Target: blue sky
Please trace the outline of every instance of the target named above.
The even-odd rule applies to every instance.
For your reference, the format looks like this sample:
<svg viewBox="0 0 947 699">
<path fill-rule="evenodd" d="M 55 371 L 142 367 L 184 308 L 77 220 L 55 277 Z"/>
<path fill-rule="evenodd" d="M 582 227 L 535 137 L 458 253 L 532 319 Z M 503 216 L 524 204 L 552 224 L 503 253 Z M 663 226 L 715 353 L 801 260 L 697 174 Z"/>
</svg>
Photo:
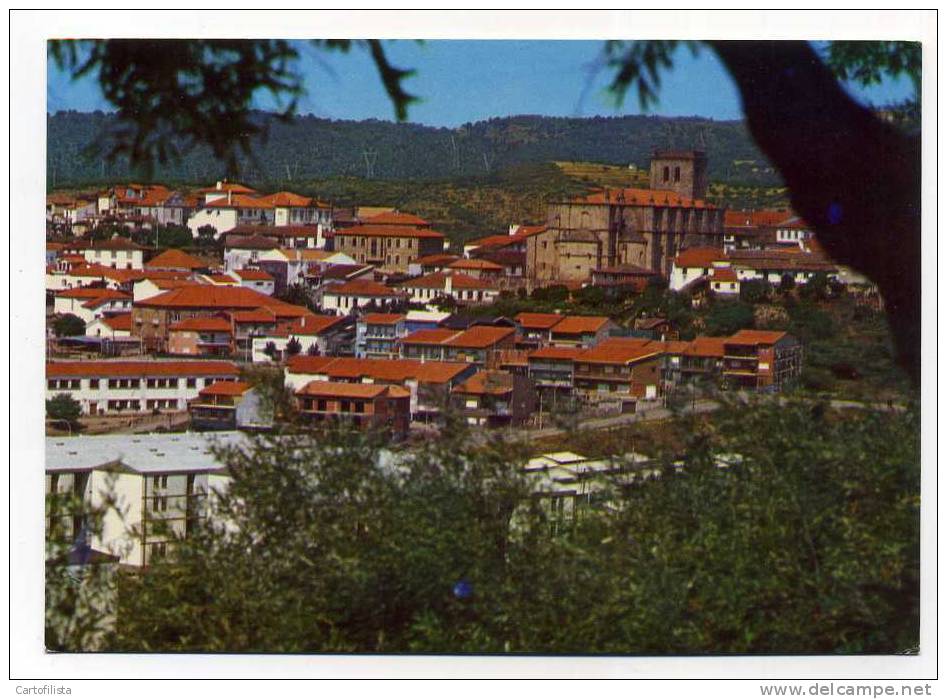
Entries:
<svg viewBox="0 0 947 699">
<path fill-rule="evenodd" d="M 526 114 L 557 116 L 610 116 L 641 113 L 636 95 L 630 93 L 619 109 L 605 92 L 610 77 L 607 70 L 596 70 L 602 46 L 600 41 L 428 41 L 423 44 L 400 40 L 386 44 L 390 59 L 395 66 L 416 69 L 417 74 L 405 82 L 407 90 L 423 99 L 409 109 L 409 121 L 449 127 L 493 117 Z M 335 119 L 394 119 L 393 110 L 367 52 L 355 50 L 347 54 L 319 50 L 301 42 L 299 67 L 304 74 L 307 93 L 300 102 L 299 112 Z M 658 102 L 648 113 L 670 116 L 702 116 L 721 120 L 741 118 L 740 104 L 735 87 L 715 56 L 705 49 L 694 58 L 687 49 L 678 50 L 673 70 L 664 72 Z M 47 74 L 47 110 L 109 111 L 110 107 L 92 77 L 74 82 L 50 64 Z M 911 84 L 906 78 L 869 89 L 852 88 L 860 98 L 878 105 L 911 96 Z M 255 107 L 266 109 L 276 106 L 268 94 L 259 94 Z"/>
</svg>

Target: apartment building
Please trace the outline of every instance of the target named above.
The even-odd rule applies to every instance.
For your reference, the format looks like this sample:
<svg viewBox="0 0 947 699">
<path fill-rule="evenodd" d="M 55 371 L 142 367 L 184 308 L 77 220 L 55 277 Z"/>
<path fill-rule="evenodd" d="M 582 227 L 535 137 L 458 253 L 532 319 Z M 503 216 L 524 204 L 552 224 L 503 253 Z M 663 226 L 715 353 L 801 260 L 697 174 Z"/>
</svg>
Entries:
<svg viewBox="0 0 947 699">
<path fill-rule="evenodd" d="M 168 353 L 173 355 L 212 356 L 228 357 L 233 356 L 235 348 L 232 323 L 227 317 L 191 317 L 170 325 L 168 332 Z"/>
<path fill-rule="evenodd" d="M 158 360 L 124 361 L 101 360 L 97 361 L 52 361 L 46 363 L 46 399 L 65 392 L 80 403 L 84 415 L 134 414 L 159 410 L 186 410 L 188 401 L 196 397 L 201 389 L 219 380 L 237 380 L 239 372 L 237 366 L 230 361 L 174 361 Z"/>
<path fill-rule="evenodd" d="M 479 305 L 493 303 L 499 295 L 500 289 L 496 283 L 485 278 L 479 278 L 452 270 L 447 270 L 430 274 L 403 282 L 396 287 L 409 295 L 412 302 L 422 304 L 429 304 L 438 299 L 449 298 L 459 305 Z"/>
<path fill-rule="evenodd" d="M 401 342 L 401 357 L 427 360 L 464 362 L 476 365 L 481 368 L 497 369 L 501 352 L 514 349 L 515 329 L 506 327 L 482 326 L 473 326 L 465 330 L 456 330 L 445 328 L 417 331 L 405 337 Z"/>
<path fill-rule="evenodd" d="M 216 498 L 227 490 L 230 480 L 225 467 L 214 455 L 210 439 L 196 433 L 179 434 L 113 435 L 46 438 L 46 495 L 74 495 L 91 510 L 105 510 L 101 531 L 91 533 L 91 548 L 118 556 L 121 564 L 142 567 L 168 555 L 179 540 L 186 539 L 203 520 L 216 515 Z M 76 539 L 84 529 L 85 518 L 82 514 L 64 519 L 54 508 L 48 513 L 47 526 L 58 523 L 64 536 Z M 213 444 L 228 446 L 242 444 L 245 436 L 237 433 L 217 433 Z M 117 507 L 107 507 L 114 498 Z"/>
<path fill-rule="evenodd" d="M 322 292 L 322 308 L 327 311 L 342 314 L 349 314 L 355 309 L 371 305 L 377 307 L 389 304 L 400 304 L 407 300 L 407 294 L 371 280 L 365 279 L 356 279 L 339 284 L 331 285 Z"/>
<path fill-rule="evenodd" d="M 311 381 L 295 392 L 298 410 L 303 417 L 314 422 L 344 422 L 361 429 L 387 430 L 395 437 L 401 437 L 407 434 L 410 423 L 410 392 L 400 386 L 333 382 Z"/>
<path fill-rule="evenodd" d="M 397 358 L 399 354 L 398 341 L 408 334 L 406 323 L 408 317 L 404 314 L 366 313 L 357 320 L 356 325 L 355 356 L 361 358 Z"/>
<path fill-rule="evenodd" d="M 293 305 L 240 286 L 208 285 L 183 286 L 136 302 L 133 309 L 133 335 L 141 338 L 145 347 L 152 351 L 166 351 L 170 327 L 175 323 L 190 317 L 210 317 L 238 311 L 256 311 L 262 309 L 269 311 L 279 320 L 290 320 L 312 314 L 307 308 Z"/>
<path fill-rule="evenodd" d="M 299 343 L 299 354 L 312 355 L 332 355 L 351 353 L 354 334 L 354 323 L 349 316 L 332 316 L 310 314 L 290 321 L 278 322 L 273 329 L 252 337 L 252 362 L 263 363 L 288 357 L 287 348 L 293 339 Z M 270 346 L 270 354 L 266 353 Z"/>
<path fill-rule="evenodd" d="M 477 369 L 471 364 L 455 362 L 423 361 L 402 359 L 358 359 L 354 358 L 297 356 L 288 359 L 285 370 L 285 381 L 288 388 L 299 389 L 311 381 L 334 382 L 349 382 L 382 385 L 395 385 L 407 389 L 410 395 L 409 408 L 412 419 L 419 420 L 437 419 L 448 402 L 451 388 L 473 375 Z"/>
<path fill-rule="evenodd" d="M 427 228 L 399 225 L 384 225 L 373 223 L 338 230 L 334 238 L 334 249 L 355 259 L 357 263 L 374 265 L 384 272 L 406 274 L 410 265 L 420 258 L 444 252 L 446 238 L 443 234 Z"/>
<path fill-rule="evenodd" d="M 778 331 L 741 330 L 724 341 L 723 376 L 725 384 L 733 387 L 765 391 L 779 391 L 789 382 L 799 377 L 802 367 L 802 347 L 794 337 L 784 332 Z"/>
<path fill-rule="evenodd" d="M 590 349 L 584 350 L 575 362 L 575 389 L 589 397 L 603 397 L 612 394 L 622 394 L 631 398 L 656 399 L 661 389 L 663 350 L 650 341 L 637 339 L 612 338 Z"/>
<path fill-rule="evenodd" d="M 272 425 L 271 417 L 264 414 L 259 393 L 251 384 L 239 381 L 218 381 L 201 390 L 196 398 L 188 403 L 191 429 L 205 430 L 263 429 Z"/>
<path fill-rule="evenodd" d="M 506 371 L 485 370 L 478 372 L 452 389 L 452 397 L 456 408 L 469 425 L 489 427 L 500 427 L 523 423 L 535 410 L 535 393 L 526 377 L 510 373 Z"/>
</svg>

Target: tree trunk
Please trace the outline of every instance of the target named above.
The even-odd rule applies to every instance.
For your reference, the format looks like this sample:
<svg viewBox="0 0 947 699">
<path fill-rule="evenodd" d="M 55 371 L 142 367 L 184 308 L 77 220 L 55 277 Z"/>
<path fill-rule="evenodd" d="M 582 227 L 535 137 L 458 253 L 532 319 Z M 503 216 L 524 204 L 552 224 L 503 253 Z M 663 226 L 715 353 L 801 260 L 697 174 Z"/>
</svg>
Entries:
<svg viewBox="0 0 947 699">
<path fill-rule="evenodd" d="M 763 42 L 715 41 L 709 43 L 726 66 L 740 90 L 748 126 L 753 138 L 781 174 L 789 190 L 793 209 L 812 227 L 819 241 L 836 262 L 856 268 L 877 284 L 884 298 L 889 321 L 896 343 L 899 362 L 917 385 L 920 381 L 920 137 L 907 135 L 876 118 L 872 112 L 851 99 L 808 43 L 791 41 Z"/>
</svg>

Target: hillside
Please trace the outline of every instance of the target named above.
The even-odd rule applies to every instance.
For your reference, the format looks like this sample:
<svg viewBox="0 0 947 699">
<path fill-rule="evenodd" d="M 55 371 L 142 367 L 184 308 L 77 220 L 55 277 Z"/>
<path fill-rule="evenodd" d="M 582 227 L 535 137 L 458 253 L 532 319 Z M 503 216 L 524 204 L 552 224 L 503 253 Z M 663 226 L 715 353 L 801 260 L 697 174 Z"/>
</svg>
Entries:
<svg viewBox="0 0 947 699">
<path fill-rule="evenodd" d="M 490 175 L 521 165 L 560 161 L 578 161 L 646 169 L 651 151 L 657 147 L 689 147 L 702 143 L 708 155 L 711 180 L 717 182 L 756 186 L 778 186 L 778 179 L 751 139 L 742 122 L 650 116 L 559 118 L 526 115 L 492 119 L 452 129 L 372 120 L 358 122 L 325 120 L 308 115 L 285 124 L 264 113 L 255 116 L 268 127 L 267 137 L 255 140 L 252 157 L 241 160 L 239 177 L 252 183 L 273 182 L 298 188 L 297 183 L 334 177 L 358 177 L 381 180 L 441 180 Z M 157 165 L 152 174 L 130 170 L 125 161 L 107 162 L 102 155 L 119 123 L 111 114 L 62 112 L 47 116 L 49 187 L 126 179 L 156 179 L 168 182 L 206 182 L 227 174 L 206 149 L 192 148 L 178 161 Z"/>
</svg>

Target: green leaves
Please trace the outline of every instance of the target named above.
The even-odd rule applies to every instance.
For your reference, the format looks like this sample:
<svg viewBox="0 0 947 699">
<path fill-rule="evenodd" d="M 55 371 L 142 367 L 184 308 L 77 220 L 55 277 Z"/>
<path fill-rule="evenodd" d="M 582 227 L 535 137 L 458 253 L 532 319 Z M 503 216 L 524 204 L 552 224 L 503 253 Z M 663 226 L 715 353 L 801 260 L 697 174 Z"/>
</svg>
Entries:
<svg viewBox="0 0 947 699">
<path fill-rule="evenodd" d="M 919 589 L 918 413 L 815 411 L 809 402 L 762 402 L 726 407 L 709 422 L 694 421 L 692 439 L 653 468 L 654 478 L 605 482 L 608 506 L 586 506 L 575 522 L 558 520 L 531 494 L 534 483 L 523 474 L 524 444 L 475 438 L 452 421 L 439 439 L 408 450 L 392 450 L 377 436 L 345 430 L 258 435 L 246 446 L 217 452 L 228 465 L 234 483 L 220 501 L 221 517 L 198 528 L 169 560 L 123 580 L 113 650 L 269 652 L 461 652 L 632 653 L 891 652 L 917 646 Z"/>
</svg>

